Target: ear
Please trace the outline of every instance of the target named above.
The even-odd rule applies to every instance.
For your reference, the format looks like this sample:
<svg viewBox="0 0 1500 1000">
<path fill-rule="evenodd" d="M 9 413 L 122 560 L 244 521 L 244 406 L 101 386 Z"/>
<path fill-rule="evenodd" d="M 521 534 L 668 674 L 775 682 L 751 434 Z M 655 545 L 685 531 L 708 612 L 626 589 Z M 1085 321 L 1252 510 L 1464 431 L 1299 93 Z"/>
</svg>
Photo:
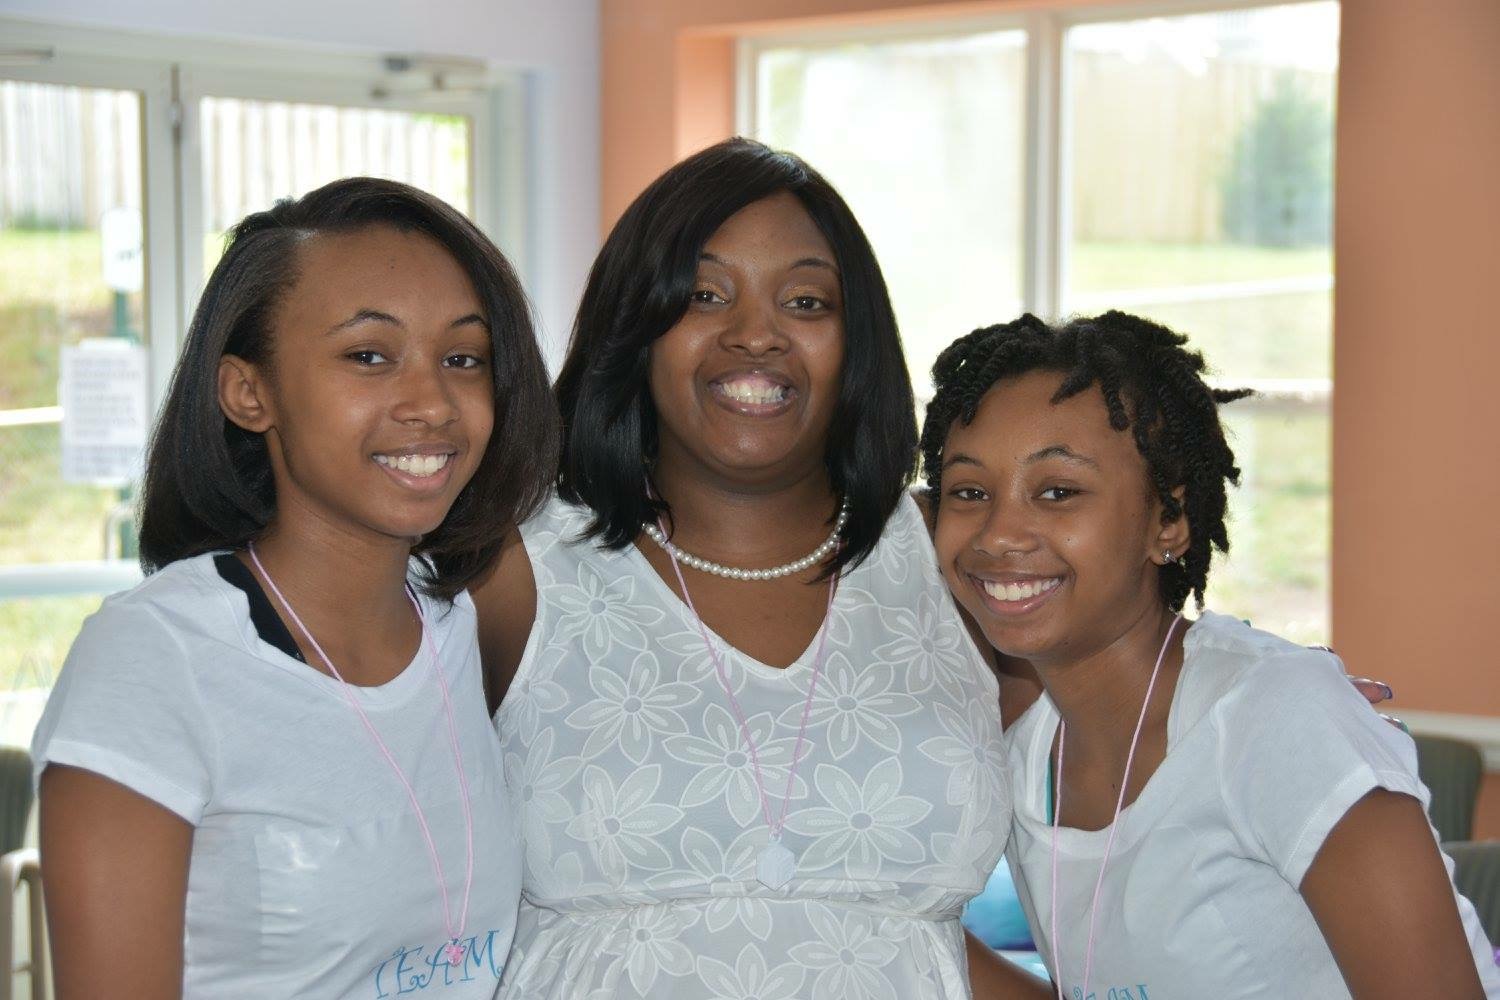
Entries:
<svg viewBox="0 0 1500 1000">
<path fill-rule="evenodd" d="M 258 366 L 236 355 L 224 355 L 220 360 L 218 372 L 218 398 L 220 407 L 227 419 L 246 431 L 262 434 L 273 425 L 273 412 L 270 405 L 269 387 Z"/>
<path fill-rule="evenodd" d="M 1191 538 L 1189 522 L 1184 511 L 1176 520 L 1160 525 L 1154 540 L 1154 551 L 1150 558 L 1159 565 L 1166 565 L 1168 552 L 1175 559 L 1180 559 L 1191 545 Z M 1172 495 L 1182 507 L 1185 497 L 1185 487 L 1179 486 L 1172 490 Z"/>
</svg>

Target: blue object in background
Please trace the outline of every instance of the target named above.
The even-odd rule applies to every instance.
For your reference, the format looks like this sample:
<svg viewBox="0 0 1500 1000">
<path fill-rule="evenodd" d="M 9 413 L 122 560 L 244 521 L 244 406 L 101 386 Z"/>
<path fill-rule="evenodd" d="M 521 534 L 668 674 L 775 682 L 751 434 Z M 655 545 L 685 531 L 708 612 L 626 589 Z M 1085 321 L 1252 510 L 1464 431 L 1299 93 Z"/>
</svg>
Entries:
<svg viewBox="0 0 1500 1000">
<path fill-rule="evenodd" d="M 998 950 L 1017 951 L 1034 951 L 1035 947 L 1007 863 L 1002 859 L 988 880 L 985 889 L 968 903 L 962 917 L 962 924 L 987 945 Z"/>
</svg>

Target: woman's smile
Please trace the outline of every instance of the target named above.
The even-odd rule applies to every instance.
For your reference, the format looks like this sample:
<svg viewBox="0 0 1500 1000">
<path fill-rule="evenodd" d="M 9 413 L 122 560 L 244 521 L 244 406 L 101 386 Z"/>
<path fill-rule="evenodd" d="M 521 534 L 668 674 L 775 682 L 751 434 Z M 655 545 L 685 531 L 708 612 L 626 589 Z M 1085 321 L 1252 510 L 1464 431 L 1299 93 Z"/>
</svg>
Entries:
<svg viewBox="0 0 1500 1000">
<path fill-rule="evenodd" d="M 729 371 L 708 381 L 710 399 L 734 414 L 753 417 L 776 417 L 788 412 L 799 395 L 788 376 L 782 373 L 762 367 Z"/>
</svg>

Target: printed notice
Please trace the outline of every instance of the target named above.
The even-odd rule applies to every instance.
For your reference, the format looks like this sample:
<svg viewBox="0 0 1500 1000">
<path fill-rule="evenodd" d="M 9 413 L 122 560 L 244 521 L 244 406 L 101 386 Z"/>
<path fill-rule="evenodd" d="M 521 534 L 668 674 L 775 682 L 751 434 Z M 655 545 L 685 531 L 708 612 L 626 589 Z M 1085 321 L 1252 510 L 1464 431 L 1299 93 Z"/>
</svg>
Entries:
<svg viewBox="0 0 1500 1000">
<path fill-rule="evenodd" d="M 140 474 L 148 430 L 147 351 L 141 346 L 119 338 L 100 338 L 62 347 L 58 398 L 63 411 L 61 462 L 62 477 L 65 482 L 118 487 L 132 483 Z"/>
</svg>

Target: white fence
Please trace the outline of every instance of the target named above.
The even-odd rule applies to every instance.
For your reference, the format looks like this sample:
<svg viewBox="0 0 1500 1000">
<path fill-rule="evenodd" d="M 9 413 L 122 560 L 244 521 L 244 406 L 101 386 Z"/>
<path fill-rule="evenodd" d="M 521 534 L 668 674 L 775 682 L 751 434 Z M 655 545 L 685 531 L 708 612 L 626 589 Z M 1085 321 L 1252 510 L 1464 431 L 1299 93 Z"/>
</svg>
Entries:
<svg viewBox="0 0 1500 1000">
<path fill-rule="evenodd" d="M 204 97 L 198 109 L 203 155 L 204 223 L 208 233 L 219 233 L 251 211 L 266 208 L 278 198 L 298 194 L 344 175 L 371 175 L 401 180 L 429 191 L 466 212 L 470 207 L 470 133 L 468 121 L 460 117 L 387 110 Z M 0 227 L 95 228 L 101 211 L 116 206 L 140 208 L 142 184 L 140 98 L 135 92 L 0 81 Z"/>
</svg>

